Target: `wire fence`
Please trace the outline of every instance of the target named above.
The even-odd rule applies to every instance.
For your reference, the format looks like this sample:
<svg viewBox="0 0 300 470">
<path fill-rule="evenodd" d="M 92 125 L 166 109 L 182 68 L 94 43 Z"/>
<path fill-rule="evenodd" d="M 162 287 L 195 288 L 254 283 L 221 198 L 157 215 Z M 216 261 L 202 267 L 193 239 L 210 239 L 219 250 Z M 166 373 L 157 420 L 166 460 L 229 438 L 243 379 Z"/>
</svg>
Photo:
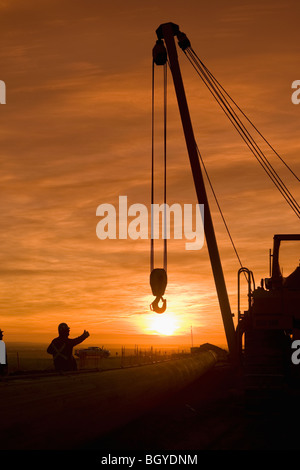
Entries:
<svg viewBox="0 0 300 470">
<path fill-rule="evenodd" d="M 191 351 L 180 349 L 164 350 L 151 347 L 147 348 L 142 348 L 136 345 L 133 349 L 123 346 L 120 349 L 110 352 L 108 357 L 103 357 L 100 352 L 84 350 L 74 350 L 73 353 L 77 363 L 78 370 L 87 370 L 91 369 L 106 370 L 125 368 L 132 367 L 166 361 L 173 359 L 179 356 L 189 355 Z M 43 350 L 28 349 L 20 350 L 7 351 L 8 373 L 10 375 L 32 372 L 50 372 L 54 371 L 53 358 Z"/>
</svg>

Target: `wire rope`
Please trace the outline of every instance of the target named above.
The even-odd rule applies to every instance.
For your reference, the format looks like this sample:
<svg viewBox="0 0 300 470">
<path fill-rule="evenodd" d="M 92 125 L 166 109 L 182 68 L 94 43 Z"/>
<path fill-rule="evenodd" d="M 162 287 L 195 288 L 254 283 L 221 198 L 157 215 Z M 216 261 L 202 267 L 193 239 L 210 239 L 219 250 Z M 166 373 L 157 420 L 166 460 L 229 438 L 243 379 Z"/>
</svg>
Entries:
<svg viewBox="0 0 300 470">
<path fill-rule="evenodd" d="M 167 211 L 166 207 L 167 195 L 167 64 L 164 64 L 163 69 L 163 98 L 164 102 L 163 107 L 163 163 L 164 167 L 163 186 L 163 198 L 164 202 L 163 207 L 163 222 L 164 229 L 163 236 L 164 240 L 163 265 L 166 272 L 167 270 L 167 217 L 166 215 Z M 155 181 L 154 183 L 155 175 L 155 153 L 154 149 L 155 145 L 155 65 L 153 60 L 152 62 L 152 139 L 151 162 L 151 239 L 150 262 L 150 270 L 154 270 L 154 191 Z"/>
<path fill-rule="evenodd" d="M 185 54 L 206 86 L 209 90 L 232 123 L 248 147 L 270 178 L 297 216 L 300 217 L 300 207 L 268 160 L 235 112 L 230 104 L 222 92 L 222 89 L 217 88 L 210 78 L 211 76 L 206 72 L 207 68 L 203 69 L 197 57 L 193 56 L 189 48 Z"/>
<path fill-rule="evenodd" d="M 216 78 L 200 59 L 197 55 L 195 51 L 191 48 L 191 50 L 199 62 L 206 71 L 217 85 L 221 88 L 226 95 L 232 102 L 240 112 L 246 119 L 265 142 L 286 167 L 296 179 L 299 183 L 300 181 L 299 177 L 296 174 L 277 152 L 270 143 L 263 135 L 250 119 L 239 106 L 236 102 L 228 93 Z"/>
</svg>

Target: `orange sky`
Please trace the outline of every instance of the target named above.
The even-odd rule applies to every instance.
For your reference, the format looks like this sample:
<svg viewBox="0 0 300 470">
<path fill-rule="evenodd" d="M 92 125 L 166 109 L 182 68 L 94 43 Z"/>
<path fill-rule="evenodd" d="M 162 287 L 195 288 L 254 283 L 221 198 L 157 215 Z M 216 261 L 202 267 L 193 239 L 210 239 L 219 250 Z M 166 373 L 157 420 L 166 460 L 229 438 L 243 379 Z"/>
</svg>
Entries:
<svg viewBox="0 0 300 470">
<path fill-rule="evenodd" d="M 6 82 L 8 104 L 0 106 L 1 210 L 1 307 L 0 326 L 5 332 L 5 341 L 50 341 L 56 334 L 59 321 L 69 322 L 72 337 L 87 329 L 91 335 L 85 345 L 113 343 L 134 344 L 162 342 L 191 345 L 190 329 L 192 324 L 194 344 L 209 342 L 225 345 L 224 332 L 206 247 L 199 251 L 185 251 L 185 241 L 171 240 L 168 245 L 168 313 L 174 315 L 177 326 L 176 335 L 170 338 L 153 336 L 149 304 L 153 300 L 149 283 L 149 240 L 99 240 L 96 236 L 96 208 L 103 203 L 117 204 L 119 195 L 127 195 L 129 204 L 137 203 L 150 204 L 151 134 L 151 71 L 152 49 L 156 40 L 155 30 L 161 23 L 173 21 L 186 33 L 198 55 L 296 173 L 300 174 L 299 149 L 300 106 L 291 103 L 291 82 L 300 78 L 299 5 L 298 1 L 212 1 L 207 4 L 194 0 L 151 1 L 53 0 L 12 2 L 0 0 L 1 69 L 0 78 Z M 253 270 L 257 284 L 268 275 L 268 252 L 274 233 L 299 233 L 299 221 L 278 192 L 206 90 L 183 54 L 179 54 L 183 77 L 197 141 L 243 264 Z M 172 84 L 169 80 L 168 143 L 168 203 L 197 203 Z M 236 273 L 239 266 L 215 205 L 208 190 L 232 311 L 236 312 Z M 299 184 L 271 154 L 272 161 L 295 197 L 299 199 Z M 291 264 L 291 270 L 297 266 L 299 255 Z"/>
</svg>

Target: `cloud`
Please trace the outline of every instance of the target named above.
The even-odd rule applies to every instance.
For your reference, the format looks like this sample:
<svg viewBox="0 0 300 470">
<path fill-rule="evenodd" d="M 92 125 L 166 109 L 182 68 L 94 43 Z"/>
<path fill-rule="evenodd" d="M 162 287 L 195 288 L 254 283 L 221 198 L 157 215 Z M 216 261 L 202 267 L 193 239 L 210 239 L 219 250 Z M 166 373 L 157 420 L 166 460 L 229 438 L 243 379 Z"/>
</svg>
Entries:
<svg viewBox="0 0 300 470">
<path fill-rule="evenodd" d="M 163 20 L 169 21 L 170 4 L 174 14 L 209 67 L 234 98 L 295 169 L 299 170 L 298 109 L 290 101 L 290 83 L 294 80 L 295 46 L 275 35 L 272 21 L 289 17 L 288 8 L 279 5 L 271 12 L 269 2 L 241 9 L 238 2 L 200 7 L 199 2 L 188 2 L 189 12 L 178 2 L 154 2 L 144 7 L 138 2 L 90 2 L 1 2 L 1 57 L 3 77 L 7 86 L 7 105 L 1 108 L 1 214 L 4 230 L 1 235 L 1 263 L 2 319 L 18 333 L 17 318 L 35 333 L 52 330 L 62 315 L 79 328 L 82 322 L 94 326 L 94 334 L 139 332 L 134 316 L 149 314 L 149 304 L 152 298 L 149 282 L 149 241 L 117 240 L 100 241 L 96 236 L 96 208 L 103 202 L 117 204 L 119 195 L 127 195 L 129 203 L 150 204 L 151 136 L 151 51 L 156 39 L 155 30 Z M 268 268 L 268 254 L 273 234 L 281 230 L 295 230 L 295 218 L 225 117 L 184 58 L 180 56 L 184 80 L 198 144 L 227 222 L 244 262 L 263 276 Z M 222 335 L 222 328 L 214 284 L 206 247 L 196 253 L 187 252 L 182 243 L 171 240 L 168 245 L 169 268 L 168 301 L 178 313 L 209 331 L 209 323 Z M 171 78 L 169 73 L 168 104 L 168 203 L 196 203 L 192 177 Z M 235 301 L 237 261 L 211 193 L 208 189 L 216 232 L 231 299 Z M 157 122 L 156 161 L 157 183 L 162 180 L 161 123 Z M 285 172 L 291 190 L 297 192 L 297 183 Z M 247 33 L 255 27 L 258 31 L 254 39 Z M 267 31 L 270 35 L 269 42 L 265 42 Z M 199 28 L 199 13 L 203 27 Z"/>
</svg>

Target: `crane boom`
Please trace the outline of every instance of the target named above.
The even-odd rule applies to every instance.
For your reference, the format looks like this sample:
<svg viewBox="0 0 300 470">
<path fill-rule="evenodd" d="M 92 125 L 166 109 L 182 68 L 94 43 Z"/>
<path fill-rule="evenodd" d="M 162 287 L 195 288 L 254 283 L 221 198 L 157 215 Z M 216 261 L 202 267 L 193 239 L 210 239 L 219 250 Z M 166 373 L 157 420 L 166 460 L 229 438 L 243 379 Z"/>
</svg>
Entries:
<svg viewBox="0 0 300 470">
<path fill-rule="evenodd" d="M 187 148 L 195 187 L 198 201 L 199 204 L 204 204 L 204 216 L 205 220 L 204 227 L 205 237 L 207 245 L 214 278 L 226 336 L 229 352 L 232 359 L 236 358 L 236 335 L 228 296 L 222 267 L 213 224 L 201 169 L 192 125 L 182 78 L 174 39 L 174 35 L 178 35 L 179 31 L 179 27 L 173 23 L 167 23 L 160 25 L 156 32 L 159 40 L 164 39 L 167 51 L 178 104 Z"/>
</svg>

